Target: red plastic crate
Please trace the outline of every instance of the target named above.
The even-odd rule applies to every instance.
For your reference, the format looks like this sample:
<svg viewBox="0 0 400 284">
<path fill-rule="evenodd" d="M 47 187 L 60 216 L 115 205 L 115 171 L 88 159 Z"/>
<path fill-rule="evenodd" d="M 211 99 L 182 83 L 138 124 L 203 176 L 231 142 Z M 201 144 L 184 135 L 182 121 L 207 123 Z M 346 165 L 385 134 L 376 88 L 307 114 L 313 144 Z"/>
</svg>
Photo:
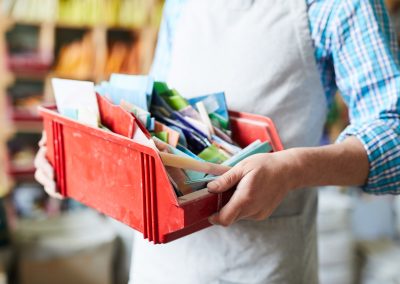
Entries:
<svg viewBox="0 0 400 284">
<path fill-rule="evenodd" d="M 169 242 L 210 226 L 208 217 L 222 208 L 229 200 L 233 191 L 220 194 L 211 194 L 205 189 L 181 197 L 177 197 L 168 179 L 166 170 L 157 152 L 130 139 L 138 125 L 133 115 L 119 107 L 113 105 L 101 96 L 97 95 L 102 123 L 115 133 L 87 126 L 58 114 L 54 107 L 50 108 L 40 107 L 40 113 L 44 120 L 44 125 L 47 135 L 48 159 L 55 168 L 57 184 L 62 195 L 76 200 L 122 222 L 143 233 L 144 237 L 156 244 Z M 282 150 L 282 145 L 272 121 L 268 118 L 256 115 L 230 111 L 231 125 L 234 140 L 244 147 L 257 139 L 271 142 L 274 151 Z"/>
</svg>

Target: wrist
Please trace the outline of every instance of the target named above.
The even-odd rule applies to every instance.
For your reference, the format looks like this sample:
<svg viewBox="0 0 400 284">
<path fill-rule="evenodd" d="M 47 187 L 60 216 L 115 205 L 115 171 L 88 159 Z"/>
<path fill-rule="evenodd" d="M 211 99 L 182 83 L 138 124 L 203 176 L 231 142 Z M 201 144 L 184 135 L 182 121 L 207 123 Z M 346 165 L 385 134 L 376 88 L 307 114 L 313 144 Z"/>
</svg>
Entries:
<svg viewBox="0 0 400 284">
<path fill-rule="evenodd" d="M 302 152 L 299 148 L 293 148 L 291 149 L 285 150 L 281 153 L 286 156 L 285 158 L 286 164 L 285 168 L 287 169 L 288 183 L 289 192 L 290 191 L 305 187 L 307 184 L 306 168 L 305 157 Z"/>
</svg>

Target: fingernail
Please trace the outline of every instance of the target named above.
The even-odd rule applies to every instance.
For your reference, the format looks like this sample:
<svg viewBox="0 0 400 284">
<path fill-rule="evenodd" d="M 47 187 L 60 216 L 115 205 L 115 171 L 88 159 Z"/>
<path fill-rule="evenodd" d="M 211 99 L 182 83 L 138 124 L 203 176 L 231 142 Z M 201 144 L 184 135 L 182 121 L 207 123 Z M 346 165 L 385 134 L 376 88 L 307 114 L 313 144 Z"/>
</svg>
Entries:
<svg viewBox="0 0 400 284">
<path fill-rule="evenodd" d="M 208 218 L 208 221 L 213 225 L 217 225 L 216 221 L 215 223 L 215 218 L 216 214 L 213 215 Z"/>
<path fill-rule="evenodd" d="M 217 190 L 218 190 L 219 186 L 220 185 L 216 182 L 211 182 L 207 184 L 207 188 L 212 191 Z"/>
</svg>

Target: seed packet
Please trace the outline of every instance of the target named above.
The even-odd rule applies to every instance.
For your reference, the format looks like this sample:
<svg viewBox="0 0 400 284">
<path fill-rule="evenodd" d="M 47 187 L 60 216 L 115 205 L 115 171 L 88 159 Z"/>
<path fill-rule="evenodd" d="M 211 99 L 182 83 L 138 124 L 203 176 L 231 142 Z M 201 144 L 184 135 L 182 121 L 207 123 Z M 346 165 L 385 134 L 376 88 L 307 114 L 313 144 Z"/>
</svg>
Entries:
<svg viewBox="0 0 400 284">
<path fill-rule="evenodd" d="M 209 115 L 210 118 L 214 126 L 221 129 L 221 130 L 226 131 L 230 130 L 229 119 L 229 115 L 225 97 L 225 95 L 223 92 L 217 93 L 188 99 L 188 101 L 192 106 L 196 106 L 197 102 L 202 102 Z"/>
<path fill-rule="evenodd" d="M 144 109 L 148 110 L 150 107 L 152 96 L 153 91 L 154 81 L 153 77 L 149 76 L 141 75 L 137 75 L 115 74 L 115 73 L 110 76 L 109 84 L 118 88 L 132 91 L 136 96 L 130 99 L 135 100 L 137 95 L 139 98 L 136 98 L 142 100 L 144 96 L 146 103 L 147 108 L 142 106 L 138 104 L 133 101 L 128 101 Z"/>
<path fill-rule="evenodd" d="M 82 81 L 53 78 L 52 81 L 52 85 L 58 110 L 60 114 L 67 116 L 72 119 L 77 119 L 77 120 L 94 127 L 97 127 L 100 122 L 100 115 L 95 92 L 94 83 L 87 81 Z"/>
<path fill-rule="evenodd" d="M 133 113 L 141 122 L 146 128 L 150 130 L 152 128 L 151 125 L 152 123 L 151 118 L 151 114 L 147 111 L 139 107 L 124 100 L 121 100 L 120 105 L 122 108 L 129 112 Z"/>
<path fill-rule="evenodd" d="M 252 155 L 263 153 L 267 153 L 271 151 L 272 149 L 271 145 L 268 141 L 266 142 L 262 142 L 259 140 L 257 140 L 230 158 L 224 161 L 222 164 L 228 166 L 234 166 L 241 161 L 248 157 Z"/>
<path fill-rule="evenodd" d="M 227 156 L 218 149 L 215 145 L 211 145 L 202 151 L 198 156 L 202 159 L 208 162 L 220 164 L 226 161 L 229 157 Z"/>
</svg>

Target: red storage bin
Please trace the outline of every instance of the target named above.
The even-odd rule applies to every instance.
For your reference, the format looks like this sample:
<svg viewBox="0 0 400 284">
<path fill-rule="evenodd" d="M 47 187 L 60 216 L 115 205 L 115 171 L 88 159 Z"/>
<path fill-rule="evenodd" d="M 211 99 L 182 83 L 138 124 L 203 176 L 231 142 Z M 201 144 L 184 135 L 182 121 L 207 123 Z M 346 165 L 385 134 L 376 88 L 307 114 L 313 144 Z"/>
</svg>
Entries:
<svg viewBox="0 0 400 284">
<path fill-rule="evenodd" d="M 229 200 L 233 191 L 220 194 L 211 194 L 205 189 L 181 197 L 177 197 L 168 179 L 166 170 L 157 152 L 153 149 L 134 142 L 131 138 L 138 124 L 133 115 L 127 112 L 118 106 L 113 105 L 101 96 L 97 96 L 102 123 L 115 133 L 87 126 L 58 114 L 55 107 L 40 107 L 40 113 L 44 120 L 44 127 L 47 134 L 48 159 L 55 169 L 57 185 L 63 196 L 72 198 L 124 223 L 143 233 L 144 237 L 156 244 L 169 242 L 207 227 L 211 226 L 207 218 L 222 208 Z M 234 140 L 242 146 L 246 146 L 255 140 L 270 141 L 274 151 L 282 150 L 282 145 L 272 121 L 268 118 L 240 112 L 230 112 L 231 124 Z"/>
</svg>

